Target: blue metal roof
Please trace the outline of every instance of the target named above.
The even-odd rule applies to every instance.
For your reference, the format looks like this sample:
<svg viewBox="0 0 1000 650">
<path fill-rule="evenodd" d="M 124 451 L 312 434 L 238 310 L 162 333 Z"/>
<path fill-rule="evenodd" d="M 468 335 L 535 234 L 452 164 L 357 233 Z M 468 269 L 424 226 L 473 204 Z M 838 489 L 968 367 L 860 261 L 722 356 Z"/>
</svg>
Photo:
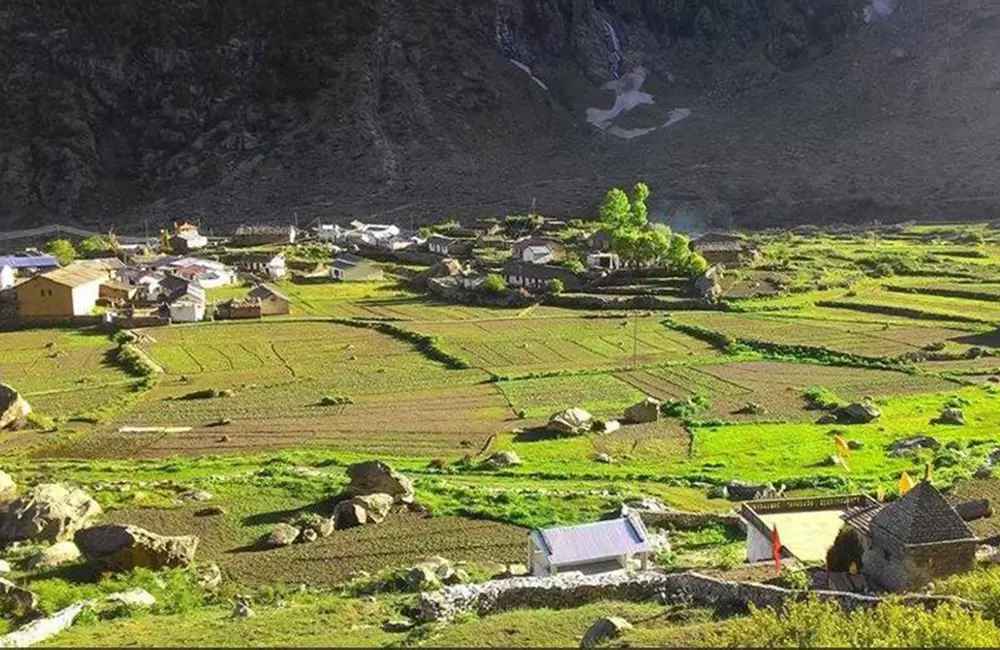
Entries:
<svg viewBox="0 0 1000 650">
<path fill-rule="evenodd" d="M 59 264 L 56 258 L 50 255 L 37 255 L 33 256 L 25 255 L 11 255 L 9 256 L 0 256 L 0 267 L 7 266 L 16 269 L 45 268 L 57 268 Z"/>
<path fill-rule="evenodd" d="M 536 538 L 541 540 L 550 565 L 571 565 L 649 552 L 652 550 L 645 527 L 636 515 L 631 514 L 623 518 L 575 526 L 551 528 L 537 531 Z"/>
</svg>

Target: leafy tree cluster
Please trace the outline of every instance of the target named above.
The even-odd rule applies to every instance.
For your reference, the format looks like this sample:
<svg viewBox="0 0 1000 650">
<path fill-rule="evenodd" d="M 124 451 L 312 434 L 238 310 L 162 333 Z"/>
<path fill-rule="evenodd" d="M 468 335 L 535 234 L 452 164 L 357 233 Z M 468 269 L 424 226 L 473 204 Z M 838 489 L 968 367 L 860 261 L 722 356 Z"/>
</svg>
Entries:
<svg viewBox="0 0 1000 650">
<path fill-rule="evenodd" d="M 630 266 L 656 266 L 667 267 L 679 274 L 695 276 L 705 272 L 709 265 L 701 255 L 690 251 L 688 238 L 681 234 L 675 234 L 664 224 L 653 224 L 649 222 L 646 202 L 649 196 L 649 187 L 640 181 L 634 186 L 631 197 L 619 187 L 608 190 L 599 211 L 603 227 L 611 234 L 612 248 L 624 264 Z"/>
<path fill-rule="evenodd" d="M 104 257 L 114 255 L 118 248 L 118 243 L 113 234 L 106 237 L 94 236 L 83 239 L 74 246 L 70 240 L 63 238 L 51 239 L 44 247 L 45 252 L 55 257 L 61 266 L 66 266 L 79 257 L 86 258 Z"/>
</svg>

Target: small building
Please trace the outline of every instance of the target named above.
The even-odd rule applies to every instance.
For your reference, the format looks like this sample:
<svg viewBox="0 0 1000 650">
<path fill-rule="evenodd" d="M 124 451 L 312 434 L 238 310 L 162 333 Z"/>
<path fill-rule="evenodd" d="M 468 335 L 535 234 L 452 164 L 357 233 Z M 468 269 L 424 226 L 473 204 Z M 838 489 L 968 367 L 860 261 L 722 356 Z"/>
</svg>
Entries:
<svg viewBox="0 0 1000 650">
<path fill-rule="evenodd" d="M 473 247 L 470 242 L 465 241 L 442 235 L 434 235 L 426 240 L 429 252 L 447 257 L 464 257 L 470 255 Z"/>
<path fill-rule="evenodd" d="M 260 316 L 279 315 L 287 315 L 290 311 L 290 299 L 271 285 L 267 284 L 262 284 L 252 288 L 248 295 L 249 299 L 260 304 Z"/>
<path fill-rule="evenodd" d="M 757 247 L 741 235 L 729 233 L 707 233 L 690 241 L 689 248 L 692 252 L 700 253 L 711 265 L 719 264 L 734 266 L 756 262 L 761 258 L 761 254 Z"/>
<path fill-rule="evenodd" d="M 335 242 L 333 243 L 342 242 L 348 230 L 335 224 L 319 224 L 317 227 L 317 237 L 320 241 Z"/>
<path fill-rule="evenodd" d="M 169 301 L 171 298 L 180 292 L 182 293 L 187 291 L 188 287 L 195 286 L 194 280 L 184 278 L 171 273 L 166 273 L 159 281 L 158 286 L 159 288 L 158 295 Z"/>
<path fill-rule="evenodd" d="M 606 270 L 608 271 L 615 270 L 621 267 L 620 257 L 617 254 L 609 252 L 603 252 L 601 253 L 591 253 L 587 255 L 586 262 L 586 268 L 596 270 Z"/>
<path fill-rule="evenodd" d="M 530 566 L 532 574 L 537 577 L 551 576 L 561 572 L 579 572 L 589 575 L 637 568 L 643 570 L 648 569 L 648 561 L 653 549 L 647 530 L 638 515 L 631 513 L 621 518 L 574 526 L 534 530 L 530 535 Z"/>
<path fill-rule="evenodd" d="M 41 254 L 16 254 L 7 256 L 0 256 L 0 267 L 6 266 L 11 268 L 16 276 L 25 277 L 60 268 L 58 261 L 54 256 Z"/>
<path fill-rule="evenodd" d="M 294 226 L 279 226 L 257 225 L 253 226 L 241 225 L 237 229 L 231 242 L 235 246 L 242 246 L 287 245 L 294 244 L 298 232 Z"/>
<path fill-rule="evenodd" d="M 588 238 L 587 243 L 589 250 L 598 253 L 612 251 L 613 239 L 610 231 L 604 229 L 600 229 L 591 234 Z"/>
<path fill-rule="evenodd" d="M 186 230 L 182 232 L 177 232 L 167 240 L 171 250 L 176 253 L 186 254 L 205 247 L 208 245 L 208 239 L 199 233 L 196 227 L 192 230 Z"/>
<path fill-rule="evenodd" d="M 204 301 L 188 295 L 185 295 L 169 303 L 169 313 L 170 321 L 174 323 L 189 322 L 199 322 L 205 319 L 206 305 Z"/>
<path fill-rule="evenodd" d="M 237 268 L 241 271 L 273 280 L 279 280 L 287 275 L 287 268 L 284 253 L 250 253 L 243 256 L 237 263 Z"/>
<path fill-rule="evenodd" d="M 578 291 L 582 285 L 578 276 L 567 269 L 557 266 L 511 261 L 503 267 L 504 275 L 509 286 L 522 287 L 532 290 L 544 290 L 549 281 L 555 279 L 561 280 L 566 291 Z"/>
<path fill-rule="evenodd" d="M 4 290 L 14 286 L 15 280 L 15 273 L 13 267 L 5 264 L 0 266 L 0 290 Z"/>
<path fill-rule="evenodd" d="M 116 257 L 106 257 L 102 258 L 83 259 L 75 261 L 73 265 L 83 266 L 102 270 L 112 275 L 126 268 L 126 264 Z"/>
<path fill-rule="evenodd" d="M 138 287 L 111 280 L 101 283 L 99 290 L 99 298 L 111 302 L 129 302 L 135 299 L 139 291 Z"/>
<path fill-rule="evenodd" d="M 911 591 L 921 588 L 932 580 L 971 570 L 975 565 L 975 552 L 979 541 L 968 524 L 936 488 L 925 478 L 899 499 L 887 505 L 875 503 L 853 509 L 843 516 L 845 523 L 860 534 L 863 550 L 860 569 L 868 581 L 881 588 L 893 591 Z"/>
<path fill-rule="evenodd" d="M 515 261 L 537 264 L 546 264 L 562 258 L 565 254 L 565 249 L 560 245 L 546 238 L 530 236 L 515 242 L 512 247 L 512 254 Z"/>
<path fill-rule="evenodd" d="M 384 279 L 384 274 L 381 268 L 374 264 L 371 260 L 349 253 L 342 253 L 334 259 L 331 269 L 331 277 L 337 281 L 380 281 Z"/>
<path fill-rule="evenodd" d="M 89 315 L 95 307 L 100 295 L 100 284 L 109 280 L 108 271 L 76 264 L 35 276 L 17 286 L 14 290 L 18 300 L 18 313 L 21 318 L 67 318 Z"/>
</svg>

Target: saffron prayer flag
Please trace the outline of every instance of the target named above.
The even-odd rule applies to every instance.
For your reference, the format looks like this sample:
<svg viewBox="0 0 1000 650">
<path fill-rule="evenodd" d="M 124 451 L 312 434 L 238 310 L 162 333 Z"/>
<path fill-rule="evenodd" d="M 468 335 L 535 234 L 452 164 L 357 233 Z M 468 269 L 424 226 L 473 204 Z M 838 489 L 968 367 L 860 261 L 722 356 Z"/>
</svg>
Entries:
<svg viewBox="0 0 1000 650">
<path fill-rule="evenodd" d="M 782 568 L 781 557 L 781 544 L 780 539 L 776 525 L 772 525 L 772 552 L 776 570 L 780 572 Z"/>
<path fill-rule="evenodd" d="M 901 496 L 906 494 L 913 486 L 913 481 L 905 471 L 900 478 L 899 488 Z"/>
</svg>

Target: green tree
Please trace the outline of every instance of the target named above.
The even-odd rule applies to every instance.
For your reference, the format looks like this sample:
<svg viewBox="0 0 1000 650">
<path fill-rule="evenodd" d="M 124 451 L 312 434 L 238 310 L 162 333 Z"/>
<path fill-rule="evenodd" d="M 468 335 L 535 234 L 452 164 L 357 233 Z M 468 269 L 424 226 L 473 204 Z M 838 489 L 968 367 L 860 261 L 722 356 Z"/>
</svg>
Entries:
<svg viewBox="0 0 1000 650">
<path fill-rule="evenodd" d="M 549 293 L 554 295 L 558 295 L 564 292 L 565 288 L 564 283 L 559 278 L 554 278 L 549 280 L 546 284 L 546 289 Z"/>
<path fill-rule="evenodd" d="M 575 255 L 571 254 L 562 262 L 562 266 L 573 273 L 583 273 L 586 269 L 586 268 L 582 261 Z"/>
<path fill-rule="evenodd" d="M 45 251 L 56 258 L 61 266 L 65 266 L 73 262 L 76 256 L 76 252 L 71 242 L 66 239 L 55 239 L 48 242 L 45 247 Z"/>
<path fill-rule="evenodd" d="M 98 257 L 109 253 L 112 249 L 111 242 L 103 237 L 96 236 L 83 239 L 77 244 L 76 249 L 79 254 L 83 257 Z"/>
<path fill-rule="evenodd" d="M 502 276 L 494 273 L 486 276 L 483 283 L 483 291 L 487 293 L 487 294 L 499 296 L 504 294 L 506 290 L 506 282 Z"/>
<path fill-rule="evenodd" d="M 621 229 L 628 227 L 631 215 L 631 206 L 627 194 L 622 190 L 618 188 L 611 188 L 607 192 L 599 210 L 599 214 L 602 221 L 609 230 L 613 233 Z"/>
<path fill-rule="evenodd" d="M 680 234 L 674 234 L 671 238 L 668 251 L 666 257 L 671 268 L 677 272 L 685 272 L 689 265 L 689 261 L 692 254 L 689 246 L 690 240 L 686 235 Z"/>
<path fill-rule="evenodd" d="M 619 257 L 622 263 L 628 266 L 633 266 L 637 264 L 639 260 L 638 255 L 640 233 L 634 230 L 628 229 L 623 229 L 612 232 L 612 248 Z"/>
<path fill-rule="evenodd" d="M 699 253 L 692 253 L 688 259 L 687 266 L 687 273 L 692 277 L 696 277 L 704 274 L 710 267 L 708 261 Z"/>
<path fill-rule="evenodd" d="M 666 259 L 670 246 L 670 238 L 662 232 L 655 230 L 645 230 L 638 233 L 636 244 L 635 258 L 638 263 L 648 265 L 654 265 L 662 260 Z"/>
<path fill-rule="evenodd" d="M 648 186 L 642 182 L 637 182 L 634 187 L 630 205 L 631 220 L 634 227 L 642 227 L 648 224 L 648 211 L 646 203 L 650 193 Z"/>
</svg>

